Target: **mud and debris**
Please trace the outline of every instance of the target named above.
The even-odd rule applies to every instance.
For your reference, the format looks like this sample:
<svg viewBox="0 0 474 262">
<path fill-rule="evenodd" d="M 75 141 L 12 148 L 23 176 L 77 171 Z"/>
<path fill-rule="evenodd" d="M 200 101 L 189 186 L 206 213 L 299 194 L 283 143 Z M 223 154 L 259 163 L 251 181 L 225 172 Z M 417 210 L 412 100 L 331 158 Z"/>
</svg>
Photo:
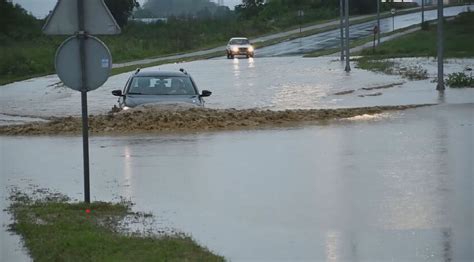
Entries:
<svg viewBox="0 0 474 262">
<path fill-rule="evenodd" d="M 350 94 L 355 92 L 355 90 L 347 90 L 345 91 L 337 92 L 332 95 L 343 95 Z"/>
<path fill-rule="evenodd" d="M 384 85 L 375 86 L 371 87 L 365 87 L 357 89 L 357 90 L 369 91 L 381 89 L 386 89 L 398 86 L 402 86 L 405 82 L 395 82 L 397 83 L 393 83 Z M 357 91 L 356 90 L 356 89 L 349 89 L 351 90 L 346 90 L 334 93 L 331 95 L 344 95 L 351 94 Z M 359 97 L 369 96 L 371 95 L 359 95 Z"/>
<path fill-rule="evenodd" d="M 348 118 L 366 114 L 371 115 L 378 114 L 388 111 L 403 110 L 428 105 L 406 105 L 404 106 L 382 106 L 357 108 L 325 109 L 291 110 L 278 111 L 249 109 L 244 110 L 230 109 L 215 109 L 193 108 L 164 109 L 155 107 L 135 109 L 102 115 L 90 116 L 89 121 L 89 126 L 91 134 L 116 134 L 170 132 L 175 131 L 201 131 L 247 129 L 255 129 L 269 127 L 288 126 L 300 124 Z M 19 126 L 0 126 L 0 135 L 77 135 L 81 133 L 81 117 L 61 117 L 59 118 L 51 118 L 49 122 L 43 122 L 31 123 Z"/>
<path fill-rule="evenodd" d="M 391 88 L 396 86 L 400 86 L 404 84 L 404 82 L 399 82 L 395 83 L 384 85 L 371 87 L 361 88 L 361 90 L 370 91 L 372 90 L 383 89 Z"/>
<path fill-rule="evenodd" d="M 380 96 L 384 93 L 378 92 L 374 93 L 364 94 L 358 95 L 358 97 L 371 97 L 376 96 Z"/>
</svg>

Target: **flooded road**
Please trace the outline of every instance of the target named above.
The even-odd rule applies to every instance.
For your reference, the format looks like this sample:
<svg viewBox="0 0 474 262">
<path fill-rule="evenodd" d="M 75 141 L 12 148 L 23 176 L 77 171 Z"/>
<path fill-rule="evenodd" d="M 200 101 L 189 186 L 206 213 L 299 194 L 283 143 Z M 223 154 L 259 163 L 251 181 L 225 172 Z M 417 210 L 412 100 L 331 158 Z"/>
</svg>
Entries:
<svg viewBox="0 0 474 262">
<path fill-rule="evenodd" d="M 299 109 L 324 108 L 433 103 L 437 101 L 436 92 L 432 92 L 435 85 L 428 80 L 420 81 L 406 81 L 400 77 L 376 73 L 358 69 L 353 65 L 353 71 L 348 74 L 344 71 L 344 64 L 330 57 L 311 58 L 289 57 L 279 57 L 275 58 L 245 59 L 228 60 L 224 59 L 196 61 L 187 63 L 164 65 L 143 70 L 169 70 L 176 71 L 180 68 L 184 68 L 192 75 L 200 89 L 212 90 L 213 95 L 205 100 L 208 108 L 235 108 L 239 109 L 254 108 L 278 110 L 285 109 Z M 11 116 L 41 117 L 75 115 L 80 115 L 80 93 L 56 84 L 59 80 L 56 76 L 47 76 L 2 86 L 0 90 L 0 122 L 9 123 L 13 121 Z M 89 113 L 94 114 L 102 114 L 107 112 L 117 103 L 117 98 L 111 95 L 113 89 L 122 89 L 131 73 L 126 73 L 110 77 L 103 87 L 89 93 Z M 474 59 L 446 60 L 445 73 L 462 71 L 467 64 L 474 68 Z M 403 85 L 383 91 L 383 95 L 375 97 L 358 97 L 375 92 L 359 90 L 363 88 L 380 86 L 395 83 L 404 83 Z M 431 59 L 421 60 L 431 75 L 435 76 L 436 62 Z M 341 96 L 332 94 L 347 90 L 358 90 L 352 94 Z M 450 90 L 450 97 L 457 96 L 458 90 Z M 21 117 L 20 122 L 26 120 Z M 416 64 L 417 60 L 411 62 Z"/>
<path fill-rule="evenodd" d="M 328 125 L 266 130 L 153 136 L 115 137 L 93 137 L 91 141 L 91 168 L 92 200 L 111 200 L 123 196 L 135 202 L 137 211 L 151 211 L 156 216 L 158 227 L 171 227 L 190 234 L 200 243 L 233 261 L 317 260 L 338 261 L 472 261 L 474 257 L 474 218 L 473 189 L 474 109 L 474 103 L 452 104 L 444 103 L 438 106 L 414 109 L 371 117 L 361 117 L 333 122 Z M 77 199 L 82 199 L 82 178 L 81 141 L 80 137 L 1 137 L 1 188 L 3 197 L 7 186 L 32 184 L 57 190 Z"/>
<path fill-rule="evenodd" d="M 301 55 L 320 50 L 340 47 L 340 33 L 339 29 L 334 30 L 288 41 L 256 50 L 256 57 L 281 56 Z M 400 29 L 406 28 L 421 23 L 421 12 L 414 13 L 396 16 L 394 20 L 391 18 L 385 18 L 380 20 L 380 27 L 381 33 L 385 33 Z M 373 29 L 377 22 L 376 20 L 351 26 L 350 29 L 350 39 L 355 40 L 367 37 L 373 35 Z M 468 5 L 462 6 L 449 7 L 444 9 L 444 16 L 454 16 L 462 12 L 467 11 Z M 437 10 L 432 10 L 428 11 L 425 11 L 425 21 L 429 21 L 437 19 Z M 470 5 L 471 10 L 474 9 L 474 5 Z"/>
</svg>

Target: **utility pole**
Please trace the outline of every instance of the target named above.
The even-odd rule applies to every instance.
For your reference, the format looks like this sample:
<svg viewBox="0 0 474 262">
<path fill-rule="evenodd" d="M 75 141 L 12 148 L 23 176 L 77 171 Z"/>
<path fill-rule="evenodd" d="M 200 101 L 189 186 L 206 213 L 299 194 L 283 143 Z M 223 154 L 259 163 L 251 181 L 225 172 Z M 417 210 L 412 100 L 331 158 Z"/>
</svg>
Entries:
<svg viewBox="0 0 474 262">
<path fill-rule="evenodd" d="M 380 30 L 381 32 L 380 27 L 380 1 L 382 0 L 377 0 L 377 26 L 378 30 L 377 35 L 377 45 L 380 45 Z"/>
<path fill-rule="evenodd" d="M 339 1 L 340 5 L 340 37 L 341 55 L 341 61 L 344 61 L 344 34 L 343 15 L 344 17 L 343 10 L 343 1 L 345 0 L 341 0 Z"/>
<path fill-rule="evenodd" d="M 346 47 L 345 45 L 346 51 L 346 63 L 345 70 L 346 72 L 350 72 L 351 71 L 350 64 L 350 55 L 349 36 L 349 0 L 345 0 L 345 23 L 346 27 L 345 29 L 346 43 L 345 41 Z"/>
<path fill-rule="evenodd" d="M 437 48 L 438 70 L 438 76 L 437 87 L 436 89 L 441 92 L 444 92 L 445 88 L 444 83 L 444 66 L 443 62 L 444 54 L 444 46 L 443 25 L 443 17 L 444 19 L 443 10 L 443 0 L 438 0 L 437 2 L 438 6 L 437 13 L 438 17 L 437 32 Z"/>
</svg>

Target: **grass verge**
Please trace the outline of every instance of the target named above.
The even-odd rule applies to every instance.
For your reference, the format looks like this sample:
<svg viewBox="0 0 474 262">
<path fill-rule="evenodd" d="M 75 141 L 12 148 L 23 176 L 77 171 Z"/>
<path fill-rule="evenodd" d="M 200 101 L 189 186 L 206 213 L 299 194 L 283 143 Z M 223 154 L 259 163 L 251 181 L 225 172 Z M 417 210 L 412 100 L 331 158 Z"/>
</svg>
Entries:
<svg viewBox="0 0 474 262">
<path fill-rule="evenodd" d="M 430 24 L 427 30 L 423 30 L 412 33 L 390 41 L 385 42 L 378 46 L 374 52 L 370 49 L 366 49 L 360 52 L 360 55 L 364 56 L 369 59 L 380 59 L 400 57 L 435 57 L 437 54 L 437 26 Z M 445 26 L 444 30 L 445 34 L 445 57 L 459 58 L 460 57 L 474 57 L 474 49 L 472 46 L 474 39 L 473 27 L 474 23 L 474 12 L 462 13 L 453 20 L 445 22 Z"/>
<path fill-rule="evenodd" d="M 356 54 L 363 57 L 357 59 L 357 67 L 367 70 L 389 74 L 398 74 L 411 80 L 428 79 L 427 71 L 420 66 L 415 66 L 407 68 L 402 68 L 394 61 L 389 58 L 412 57 L 436 57 L 437 53 L 437 25 L 433 24 L 427 24 L 427 28 L 383 43 L 374 50 L 367 48 Z M 465 12 L 456 17 L 452 20 L 445 22 L 445 58 L 463 58 L 474 57 L 474 48 L 471 47 L 474 42 L 474 35 L 472 32 L 472 26 L 474 23 L 474 12 Z"/>
<path fill-rule="evenodd" d="M 316 51 L 305 55 L 304 57 L 316 57 L 334 54 L 340 52 L 340 47 L 336 47 L 338 48 L 333 48 L 321 50 Z M 360 46 L 373 42 L 373 35 L 358 39 L 354 41 L 350 41 L 350 49 Z M 398 29 L 394 31 L 381 34 L 381 38 L 404 32 L 410 30 L 414 28 L 419 27 L 419 25 L 412 25 L 412 26 L 400 29 Z M 361 52 L 355 52 L 350 56 L 359 56 Z M 371 48 L 367 48 L 367 50 L 374 50 Z"/>
<path fill-rule="evenodd" d="M 34 199 L 30 196 L 18 191 L 14 191 L 9 198 L 12 202 L 9 209 L 14 218 L 14 223 L 9 227 L 12 231 L 22 236 L 25 245 L 34 261 L 224 261 L 224 258 L 213 254 L 206 249 L 198 245 L 189 237 L 180 235 L 168 236 L 142 236 L 135 234 L 126 234 L 119 228 L 119 223 L 128 216 L 149 216 L 149 215 L 131 212 L 129 203 L 115 203 L 95 202 L 90 204 L 82 203 L 70 203 L 68 198 L 60 194 L 48 193 L 39 199 Z M 45 194 L 43 189 L 41 194 Z"/>
</svg>

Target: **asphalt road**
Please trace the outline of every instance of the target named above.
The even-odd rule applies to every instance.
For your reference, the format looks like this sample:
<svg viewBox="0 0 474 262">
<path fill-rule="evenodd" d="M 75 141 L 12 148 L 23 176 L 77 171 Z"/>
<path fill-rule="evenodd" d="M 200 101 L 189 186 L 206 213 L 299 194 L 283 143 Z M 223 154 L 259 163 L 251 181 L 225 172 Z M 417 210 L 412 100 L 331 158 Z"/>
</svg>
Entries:
<svg viewBox="0 0 474 262">
<path fill-rule="evenodd" d="M 339 29 L 334 30 L 288 41 L 256 50 L 256 57 L 289 56 L 296 55 L 300 55 L 320 50 L 332 48 L 336 48 L 340 46 L 340 34 Z M 405 28 L 421 23 L 421 12 L 419 12 L 396 16 L 394 19 L 390 18 L 381 19 L 380 24 L 382 33 Z M 353 40 L 364 38 L 373 34 L 373 29 L 376 24 L 376 20 L 370 22 L 354 25 L 350 27 L 350 39 Z M 467 6 L 456 6 L 454 7 L 449 7 L 444 9 L 444 16 L 454 16 L 467 10 Z M 425 11 L 425 20 L 428 21 L 437 19 L 437 10 L 433 10 L 429 11 Z M 474 5 L 471 5 L 471 9 L 474 9 Z"/>
<path fill-rule="evenodd" d="M 118 63 L 113 65 L 114 68 L 118 68 L 122 67 L 147 64 L 162 61 L 174 59 L 180 59 L 211 54 L 216 52 L 220 52 L 224 53 L 226 46 L 220 46 L 215 48 L 193 52 L 162 57 L 145 59 L 122 63 Z M 285 42 L 279 45 L 275 45 L 276 48 L 273 52 L 271 47 L 259 49 L 258 56 L 282 56 L 283 55 L 284 48 L 291 48 L 292 51 L 287 54 L 299 54 L 295 51 L 295 47 L 292 43 L 295 41 L 288 41 L 290 42 Z M 256 43 L 287 37 L 299 33 L 299 28 L 278 33 L 271 34 L 252 39 L 251 40 L 252 43 Z M 304 27 L 302 28 L 302 32 L 310 31 L 331 26 L 339 25 L 339 20 L 333 20 L 328 22 Z M 418 12 L 409 16 L 409 25 L 420 23 L 422 13 Z M 465 7 L 456 7 L 454 10 L 452 6 L 445 9 L 445 15 L 447 16 L 456 14 Z M 373 14 L 369 15 L 351 17 L 351 22 L 356 22 L 367 18 L 373 16 Z M 436 18 L 436 11 L 426 11 L 427 19 L 432 19 Z M 328 33 L 324 33 L 318 34 L 311 36 L 324 40 L 324 36 Z M 332 47 L 336 47 L 338 40 L 331 39 L 327 41 L 332 43 Z M 373 28 L 373 22 L 368 22 L 366 30 Z M 319 49 L 311 48 L 309 45 L 306 52 L 310 52 Z M 405 20 L 405 15 L 400 15 L 395 19 Z M 357 37 L 357 34 L 353 34 L 351 38 Z M 298 41 L 297 43 L 296 49 L 300 48 Z M 382 25 L 382 32 L 386 30 Z M 390 23 L 387 30 L 390 30 Z M 300 38 L 304 40 L 308 38 Z M 311 44 L 309 40 L 307 44 Z M 324 44 L 328 47 L 328 43 Z M 474 8 L 471 4 L 471 9 Z"/>
</svg>

